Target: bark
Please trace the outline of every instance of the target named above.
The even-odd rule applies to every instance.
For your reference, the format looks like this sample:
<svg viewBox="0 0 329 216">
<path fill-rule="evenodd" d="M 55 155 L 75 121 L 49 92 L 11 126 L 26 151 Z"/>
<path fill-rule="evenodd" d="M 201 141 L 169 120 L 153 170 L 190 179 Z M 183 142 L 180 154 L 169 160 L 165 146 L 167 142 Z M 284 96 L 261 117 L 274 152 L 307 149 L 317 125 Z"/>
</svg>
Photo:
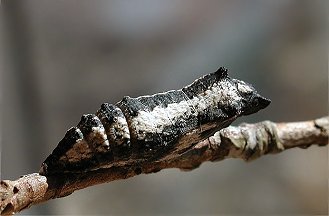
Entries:
<svg viewBox="0 0 329 216">
<path fill-rule="evenodd" d="M 67 196 L 75 191 L 91 186 L 116 180 L 129 178 L 144 173 L 144 174 L 157 172 L 163 169 L 172 168 L 178 168 L 184 170 L 191 170 L 196 168 L 206 161 L 219 161 L 228 158 L 240 158 L 246 161 L 255 159 L 267 154 L 279 153 L 288 149 L 297 147 L 302 148 L 306 148 L 312 145 L 324 146 L 328 145 L 329 131 L 329 116 L 314 120 L 301 122 L 283 123 L 275 123 L 268 121 L 252 124 L 243 124 L 237 127 L 231 127 L 225 128 L 214 134 L 214 135 L 179 154 L 172 155 L 168 155 L 163 159 L 159 160 L 155 159 L 151 161 L 140 163 L 140 162 L 125 164 L 115 167 L 100 169 L 83 173 L 67 174 L 48 176 L 43 176 L 37 173 L 26 175 L 14 181 L 8 180 L 2 180 L 0 184 L 0 211 L 2 215 L 11 214 L 16 213 L 33 205 L 47 201 L 47 200 Z"/>
</svg>

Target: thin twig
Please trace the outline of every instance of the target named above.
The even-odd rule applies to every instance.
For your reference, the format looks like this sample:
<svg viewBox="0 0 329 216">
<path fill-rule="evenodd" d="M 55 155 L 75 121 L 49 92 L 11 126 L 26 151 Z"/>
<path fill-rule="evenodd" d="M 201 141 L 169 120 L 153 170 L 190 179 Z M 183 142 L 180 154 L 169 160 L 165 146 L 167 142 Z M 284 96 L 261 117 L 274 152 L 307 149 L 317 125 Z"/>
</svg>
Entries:
<svg viewBox="0 0 329 216">
<path fill-rule="evenodd" d="M 0 209 L 1 214 L 13 214 L 36 204 L 52 199 L 66 196 L 72 193 L 76 190 L 82 189 L 94 185 L 109 182 L 115 180 L 128 178 L 143 173 L 153 173 L 168 168 L 178 168 L 184 170 L 191 170 L 198 167 L 202 163 L 206 161 L 217 161 L 229 158 L 240 158 L 247 161 L 255 159 L 266 154 L 278 153 L 288 149 L 297 147 L 304 148 L 314 145 L 318 145 L 323 146 L 328 145 L 329 131 L 329 116 L 309 121 L 289 123 L 275 123 L 268 121 L 252 124 L 243 124 L 237 127 L 230 127 L 223 129 L 207 139 L 180 153 L 181 154 L 168 155 L 160 160 L 155 159 L 151 161 L 143 162 L 131 162 L 117 166 L 83 173 L 69 174 L 64 174 L 46 177 L 36 173 L 26 175 L 14 181 L 6 180 L 1 181 L 0 186 L 0 196 L 1 200 Z"/>
</svg>

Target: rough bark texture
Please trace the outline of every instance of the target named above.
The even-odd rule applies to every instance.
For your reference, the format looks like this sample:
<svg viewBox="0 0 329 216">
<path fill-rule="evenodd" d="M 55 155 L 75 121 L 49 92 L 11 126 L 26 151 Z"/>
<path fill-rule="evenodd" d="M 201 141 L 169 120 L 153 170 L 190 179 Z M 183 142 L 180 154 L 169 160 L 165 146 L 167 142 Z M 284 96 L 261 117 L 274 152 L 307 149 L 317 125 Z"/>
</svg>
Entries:
<svg viewBox="0 0 329 216">
<path fill-rule="evenodd" d="M 328 145 L 329 131 L 329 116 L 309 121 L 289 123 L 275 123 L 268 121 L 252 124 L 243 124 L 237 127 L 229 127 L 221 130 L 205 140 L 195 145 L 191 148 L 174 156 L 168 155 L 165 160 L 155 160 L 142 163 L 138 161 L 109 168 L 96 170 L 83 173 L 54 175 L 46 177 L 36 173 L 26 175 L 14 181 L 6 180 L 2 180 L 0 184 L 0 199 L 1 197 L 0 210 L 1 214 L 13 214 L 36 204 L 52 199 L 66 196 L 77 190 L 85 188 L 94 185 L 131 177 L 144 173 L 152 173 L 168 168 L 178 168 L 184 170 L 191 170 L 197 168 L 202 163 L 206 161 L 217 161 L 229 158 L 240 158 L 247 161 L 255 159 L 266 154 L 278 153 L 287 149 L 297 147 L 304 148 L 314 145 L 324 146 Z"/>
</svg>

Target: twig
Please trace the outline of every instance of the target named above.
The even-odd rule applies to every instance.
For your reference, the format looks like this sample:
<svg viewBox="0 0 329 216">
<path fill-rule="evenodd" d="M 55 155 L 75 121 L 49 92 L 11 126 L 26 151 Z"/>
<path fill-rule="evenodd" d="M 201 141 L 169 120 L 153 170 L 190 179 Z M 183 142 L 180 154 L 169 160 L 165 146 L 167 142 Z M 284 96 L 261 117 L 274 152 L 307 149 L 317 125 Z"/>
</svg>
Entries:
<svg viewBox="0 0 329 216">
<path fill-rule="evenodd" d="M 1 200 L 0 209 L 1 214 L 13 214 L 36 204 L 52 199 L 66 196 L 72 193 L 76 190 L 82 189 L 87 187 L 120 179 L 125 179 L 143 173 L 152 173 L 168 168 L 178 168 L 184 170 L 191 170 L 200 166 L 200 164 L 206 161 L 217 161 L 229 158 L 240 158 L 248 161 L 259 157 L 266 154 L 278 153 L 287 149 L 297 147 L 304 148 L 314 145 L 324 146 L 328 145 L 329 131 L 329 116 L 309 121 L 289 123 L 275 123 L 268 121 L 252 124 L 243 124 L 237 127 L 229 127 L 221 130 L 210 137 L 179 154 L 167 155 L 162 159 L 158 161 L 156 157 L 151 161 L 140 163 L 140 161 L 130 161 L 129 163 L 118 166 L 91 171 L 83 173 L 54 175 L 46 177 L 36 173 L 26 175 L 14 181 L 6 180 L 1 180 L 0 191 L 0 196 Z"/>
</svg>

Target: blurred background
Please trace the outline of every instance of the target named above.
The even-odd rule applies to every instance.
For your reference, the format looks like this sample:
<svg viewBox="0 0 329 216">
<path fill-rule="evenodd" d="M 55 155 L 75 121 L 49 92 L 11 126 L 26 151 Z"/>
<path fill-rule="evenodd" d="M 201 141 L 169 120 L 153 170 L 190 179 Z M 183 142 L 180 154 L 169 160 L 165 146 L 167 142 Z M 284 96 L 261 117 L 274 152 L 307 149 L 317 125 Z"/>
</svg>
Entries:
<svg viewBox="0 0 329 216">
<path fill-rule="evenodd" d="M 65 1 L 61 0 L 53 1 L 31 0 L 27 1 L 3 0 L 4 27 L 2 48 L 4 57 L 1 78 L 1 179 L 15 179 L 22 175 L 38 171 L 40 165 L 62 138 L 68 128 L 77 124 L 82 114 L 95 112 L 103 102 L 115 103 L 126 95 L 134 97 L 180 88 L 203 75 L 214 71 L 220 66 L 228 67 L 230 76 L 252 83 L 261 94 L 270 98 L 273 102 L 268 108 L 234 123 L 268 120 L 277 121 L 297 121 L 317 118 L 328 114 L 328 0 L 228 0 L 222 1 L 202 0 L 179 0 L 165 1 L 161 0 Z M 156 174 L 142 175 L 126 180 L 117 181 L 80 190 L 65 198 L 53 200 L 41 205 L 35 206 L 20 214 L 94 214 L 124 215 L 193 214 L 197 215 L 212 214 L 287 214 L 325 215 L 328 211 L 328 147 L 313 146 L 306 150 L 294 149 L 275 155 L 266 156 L 250 163 L 235 159 L 214 163 L 207 162 L 193 172 L 182 172 L 176 169 L 164 170 Z"/>
</svg>

